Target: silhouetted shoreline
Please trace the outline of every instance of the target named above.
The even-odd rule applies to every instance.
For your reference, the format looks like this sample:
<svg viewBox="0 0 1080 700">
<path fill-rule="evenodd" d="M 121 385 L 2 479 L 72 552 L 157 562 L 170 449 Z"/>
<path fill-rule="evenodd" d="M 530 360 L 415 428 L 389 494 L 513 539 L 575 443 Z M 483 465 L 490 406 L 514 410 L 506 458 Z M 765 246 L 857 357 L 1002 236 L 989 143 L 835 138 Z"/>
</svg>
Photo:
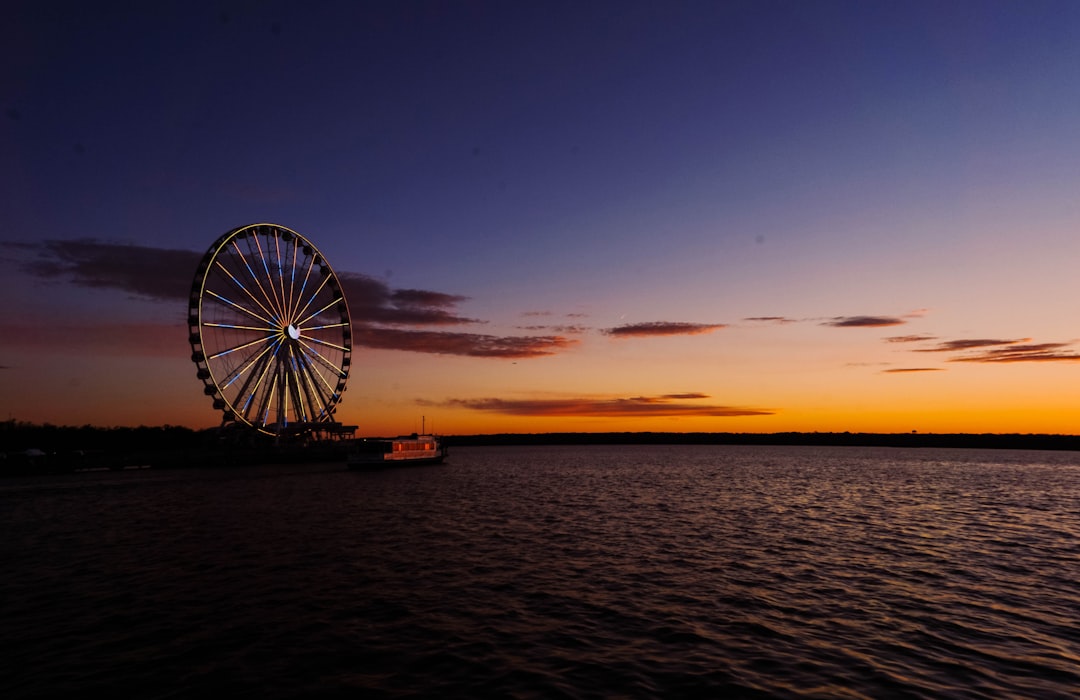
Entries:
<svg viewBox="0 0 1080 700">
<path fill-rule="evenodd" d="M 253 431 L 234 427 L 196 430 L 179 426 L 135 427 L 56 426 L 7 421 L 0 424 L 0 474 L 19 474 L 141 467 L 221 467 L 288 462 L 323 462 L 344 460 L 347 442 L 337 441 L 283 443 Z M 1080 451 L 1080 436 L 1053 434 L 1016 434 L 808 432 L 750 433 L 716 432 L 583 432 L 509 433 L 444 436 L 448 446 L 608 445 L 650 445 L 681 444 L 714 445 L 871 446 L 909 448 L 945 448 Z"/>
</svg>

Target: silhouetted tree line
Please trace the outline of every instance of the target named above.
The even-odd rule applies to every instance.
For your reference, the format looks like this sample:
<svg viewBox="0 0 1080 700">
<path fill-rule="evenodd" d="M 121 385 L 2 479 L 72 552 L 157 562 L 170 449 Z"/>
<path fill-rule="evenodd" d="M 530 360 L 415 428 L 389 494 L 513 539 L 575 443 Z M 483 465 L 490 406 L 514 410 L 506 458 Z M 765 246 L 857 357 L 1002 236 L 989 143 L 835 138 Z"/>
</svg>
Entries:
<svg viewBox="0 0 1080 700">
<path fill-rule="evenodd" d="M 448 439 L 448 445 L 555 445 L 690 444 L 742 445 L 874 446 L 1004 449 L 1073 450 L 1080 451 L 1080 436 L 1049 434 L 989 434 L 886 433 L 816 432 L 746 433 L 720 433 L 704 432 L 692 433 L 619 432 L 615 433 L 551 433 L 454 436 Z"/>
</svg>

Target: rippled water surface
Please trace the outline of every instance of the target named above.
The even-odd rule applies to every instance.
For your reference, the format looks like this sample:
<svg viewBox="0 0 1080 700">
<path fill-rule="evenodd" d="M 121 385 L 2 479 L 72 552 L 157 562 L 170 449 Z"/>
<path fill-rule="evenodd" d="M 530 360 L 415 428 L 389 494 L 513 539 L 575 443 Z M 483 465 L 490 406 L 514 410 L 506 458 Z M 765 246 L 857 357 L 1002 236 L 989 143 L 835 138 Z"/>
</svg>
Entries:
<svg viewBox="0 0 1080 700">
<path fill-rule="evenodd" d="M 6 698 L 107 693 L 112 697 L 188 697 L 210 692 L 237 697 L 688 697 L 1075 697 L 1080 684 L 1080 453 L 787 447 L 621 446 L 459 448 L 446 465 L 358 474 L 325 464 L 223 471 L 187 470 L 83 474 L 0 480 L 0 659 L 0 693 Z"/>
</svg>

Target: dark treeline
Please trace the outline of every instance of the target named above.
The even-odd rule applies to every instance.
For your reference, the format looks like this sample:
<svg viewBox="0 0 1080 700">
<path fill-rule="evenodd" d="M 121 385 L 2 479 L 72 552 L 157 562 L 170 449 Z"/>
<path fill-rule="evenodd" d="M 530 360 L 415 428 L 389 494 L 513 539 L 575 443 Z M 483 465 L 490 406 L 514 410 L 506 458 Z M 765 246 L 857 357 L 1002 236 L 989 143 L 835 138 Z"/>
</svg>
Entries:
<svg viewBox="0 0 1080 700">
<path fill-rule="evenodd" d="M 196 431 L 189 428 L 169 425 L 154 427 L 141 426 L 137 427 L 60 426 L 49 424 L 36 424 L 10 420 L 0 423 L 0 451 L 9 454 L 35 449 L 51 453 L 82 451 L 127 449 L 134 450 L 162 450 L 191 448 L 213 439 L 209 431 Z"/>
<path fill-rule="evenodd" d="M 115 469 L 136 466 L 174 467 L 185 466 L 227 466 L 279 461 L 320 461 L 327 458 L 344 459 L 343 444 L 284 442 L 240 426 L 195 430 L 180 426 L 101 427 L 95 426 L 60 426 L 49 424 L 36 424 L 10 420 L 0 423 L 0 473 L 13 474 L 60 472 L 82 469 Z"/>
<path fill-rule="evenodd" d="M 767 433 L 704 433 L 620 432 L 616 433 L 551 433 L 454 436 L 447 441 L 451 445 L 551 445 L 658 444 L 793 445 L 923 447 L 1002 449 L 1080 450 L 1080 435 L 1018 434 L 855 433 L 801 432 Z"/>
</svg>

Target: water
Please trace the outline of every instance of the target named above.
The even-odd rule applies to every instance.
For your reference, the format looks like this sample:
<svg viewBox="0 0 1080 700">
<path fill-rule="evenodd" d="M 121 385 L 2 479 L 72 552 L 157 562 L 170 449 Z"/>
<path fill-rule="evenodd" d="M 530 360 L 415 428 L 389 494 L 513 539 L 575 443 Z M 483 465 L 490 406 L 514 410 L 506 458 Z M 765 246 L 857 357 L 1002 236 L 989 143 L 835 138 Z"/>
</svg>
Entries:
<svg viewBox="0 0 1080 700">
<path fill-rule="evenodd" d="M 7 698 L 108 693 L 111 697 L 183 698 L 211 692 L 236 697 L 777 697 L 1075 697 L 1080 684 L 1080 453 L 729 446 L 460 447 L 447 465 L 356 474 L 328 464 L 235 469 L 80 474 L 0 480 L 0 668 L 0 694 Z"/>
</svg>

